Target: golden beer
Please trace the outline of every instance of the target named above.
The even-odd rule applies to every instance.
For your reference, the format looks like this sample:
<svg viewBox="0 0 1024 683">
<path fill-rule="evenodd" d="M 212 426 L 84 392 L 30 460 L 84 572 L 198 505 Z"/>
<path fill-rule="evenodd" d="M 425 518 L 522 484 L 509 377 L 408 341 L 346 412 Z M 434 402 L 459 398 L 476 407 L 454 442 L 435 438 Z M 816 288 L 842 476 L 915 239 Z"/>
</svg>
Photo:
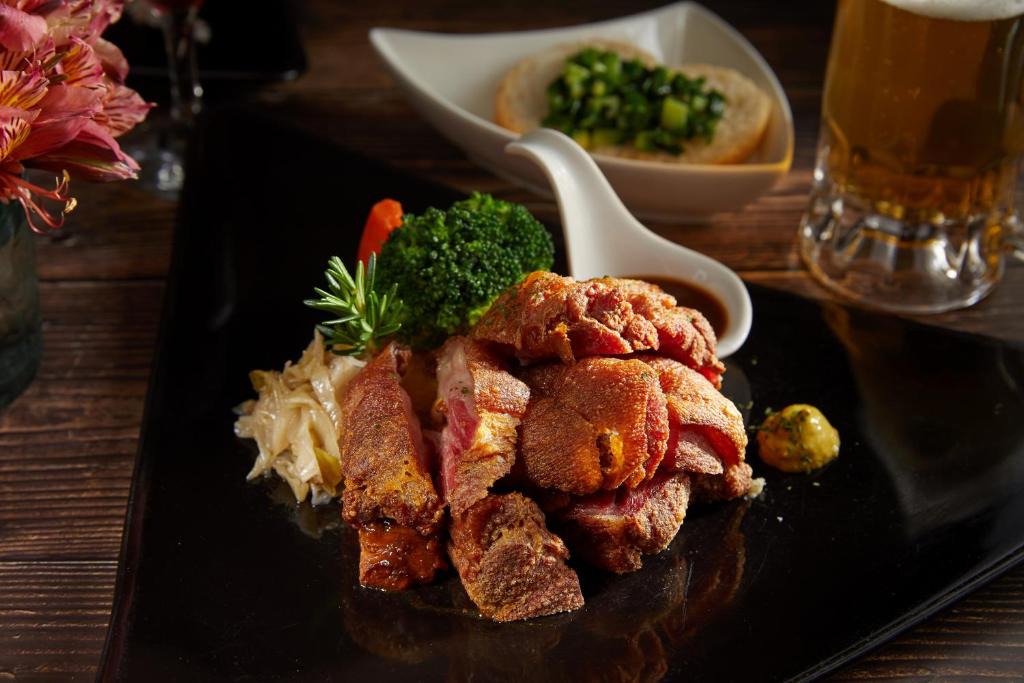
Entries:
<svg viewBox="0 0 1024 683">
<path fill-rule="evenodd" d="M 1016 226 L 1014 194 L 1024 142 L 1021 86 L 1024 61 L 1024 3 L 1014 0 L 839 0 L 827 71 L 815 186 L 810 208 L 801 228 L 803 253 L 812 271 L 825 283 L 867 303 L 896 310 L 935 311 L 971 304 L 990 290 L 1001 274 L 1003 237 Z"/>
</svg>

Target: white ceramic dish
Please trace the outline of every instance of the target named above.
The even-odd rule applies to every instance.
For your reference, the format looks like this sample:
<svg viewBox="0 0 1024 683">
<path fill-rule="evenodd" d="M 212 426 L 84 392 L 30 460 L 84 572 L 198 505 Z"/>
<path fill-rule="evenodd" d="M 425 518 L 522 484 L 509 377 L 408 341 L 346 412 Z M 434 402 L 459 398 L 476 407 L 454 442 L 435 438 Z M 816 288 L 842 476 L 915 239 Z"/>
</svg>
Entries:
<svg viewBox="0 0 1024 683">
<path fill-rule="evenodd" d="M 504 154 L 504 146 L 518 136 L 492 122 L 494 93 L 501 76 L 519 60 L 551 46 L 600 37 L 622 40 L 638 45 L 668 65 L 702 62 L 731 67 L 746 75 L 772 97 L 772 115 L 763 144 L 746 163 L 729 165 L 679 165 L 595 156 L 599 166 L 630 211 L 644 218 L 665 221 L 699 220 L 717 212 L 735 210 L 765 192 L 788 171 L 792 157 L 794 136 L 791 110 L 781 86 L 767 63 L 742 35 L 711 12 L 696 3 L 684 2 L 628 17 L 566 28 L 506 33 L 455 35 L 380 28 L 370 31 L 370 40 L 414 105 L 427 120 L 478 163 L 500 175 L 546 195 L 550 195 L 544 175 L 527 160 Z"/>
<path fill-rule="evenodd" d="M 727 313 L 726 329 L 718 330 L 717 355 L 722 358 L 729 356 L 741 347 L 749 334 L 752 322 L 752 303 L 747 289 L 737 274 L 720 262 L 670 241 L 648 230 L 628 212 L 590 155 L 570 138 L 558 131 L 541 129 L 527 133 L 507 147 L 507 153 L 529 158 L 541 168 L 550 182 L 558 202 L 565 242 L 570 275 L 579 280 L 607 276 L 627 277 L 642 274 L 683 280 L 709 292 L 723 305 Z"/>
</svg>

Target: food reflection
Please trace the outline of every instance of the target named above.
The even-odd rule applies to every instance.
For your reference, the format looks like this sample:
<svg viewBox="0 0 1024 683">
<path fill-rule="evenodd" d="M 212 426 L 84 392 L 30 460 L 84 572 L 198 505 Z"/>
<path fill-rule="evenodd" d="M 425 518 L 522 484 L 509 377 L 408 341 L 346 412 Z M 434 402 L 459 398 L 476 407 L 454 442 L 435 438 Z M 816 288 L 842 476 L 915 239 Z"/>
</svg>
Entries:
<svg viewBox="0 0 1024 683">
<path fill-rule="evenodd" d="M 272 479 L 272 484 L 268 485 L 268 495 L 273 502 L 290 510 L 292 522 L 306 535 L 312 538 L 321 538 L 325 533 L 343 527 L 337 505 L 333 504 L 314 506 L 307 500 L 297 504 L 295 500 L 293 491 L 285 479 Z"/>
<path fill-rule="evenodd" d="M 531 621 L 499 624 L 480 618 L 456 578 L 403 593 L 388 594 L 359 587 L 357 579 L 358 551 L 354 539 L 343 539 L 344 565 L 342 611 L 346 633 L 364 652 L 396 662 L 426 666 L 432 660 L 446 671 L 447 680 L 529 681 L 659 681 L 702 629 L 728 608 L 739 592 L 745 564 L 745 538 L 740 526 L 751 502 L 743 499 L 687 522 L 686 530 L 666 552 L 648 560 L 640 572 L 618 576 L 595 571 L 580 571 L 587 604 L 582 610 Z"/>
<path fill-rule="evenodd" d="M 967 519 L 1001 498 L 1017 494 L 1012 485 L 1021 478 L 1012 471 L 1022 461 L 1013 455 L 1024 447 L 1019 430 L 1011 427 L 1024 415 L 1024 391 L 1019 382 L 1024 373 L 1020 352 L 951 336 L 940 339 L 899 319 L 875 316 L 831 305 L 825 307 L 825 321 L 841 342 L 849 358 L 864 412 L 860 419 L 866 423 L 861 430 L 893 477 L 910 531 L 919 533 L 952 519 Z"/>
</svg>

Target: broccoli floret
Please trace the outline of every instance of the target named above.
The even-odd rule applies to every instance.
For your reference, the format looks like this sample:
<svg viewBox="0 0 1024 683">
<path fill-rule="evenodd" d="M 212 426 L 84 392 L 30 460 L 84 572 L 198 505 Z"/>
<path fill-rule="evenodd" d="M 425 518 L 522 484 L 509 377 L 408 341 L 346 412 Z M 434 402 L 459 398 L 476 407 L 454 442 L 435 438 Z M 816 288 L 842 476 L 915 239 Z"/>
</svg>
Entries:
<svg viewBox="0 0 1024 683">
<path fill-rule="evenodd" d="M 536 270 L 549 270 L 553 264 L 553 243 L 547 229 L 532 216 L 524 206 L 496 199 L 486 194 L 475 193 L 468 199 L 456 202 L 446 211 L 430 208 L 420 215 L 405 214 L 401 227 L 395 229 L 381 249 L 377 277 L 384 290 L 395 284 L 405 312 L 399 336 L 416 347 L 429 347 L 440 344 L 447 336 L 466 332 L 486 311 L 501 292 L 520 281 L 525 275 Z"/>
</svg>

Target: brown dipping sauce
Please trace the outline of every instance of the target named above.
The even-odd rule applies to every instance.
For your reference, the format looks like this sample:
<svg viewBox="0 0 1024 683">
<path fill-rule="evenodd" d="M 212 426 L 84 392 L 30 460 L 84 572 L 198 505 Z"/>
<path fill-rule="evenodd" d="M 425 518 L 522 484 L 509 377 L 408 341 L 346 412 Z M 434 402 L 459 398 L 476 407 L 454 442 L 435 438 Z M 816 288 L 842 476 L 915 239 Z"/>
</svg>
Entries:
<svg viewBox="0 0 1024 683">
<path fill-rule="evenodd" d="M 656 285 L 675 298 L 680 306 L 696 309 L 706 317 L 711 325 L 717 337 L 721 338 L 728 326 L 728 312 L 722 303 L 712 294 L 706 290 L 692 283 L 665 277 L 637 275 L 639 276 L 628 276 L 632 279 L 642 280 Z"/>
</svg>

